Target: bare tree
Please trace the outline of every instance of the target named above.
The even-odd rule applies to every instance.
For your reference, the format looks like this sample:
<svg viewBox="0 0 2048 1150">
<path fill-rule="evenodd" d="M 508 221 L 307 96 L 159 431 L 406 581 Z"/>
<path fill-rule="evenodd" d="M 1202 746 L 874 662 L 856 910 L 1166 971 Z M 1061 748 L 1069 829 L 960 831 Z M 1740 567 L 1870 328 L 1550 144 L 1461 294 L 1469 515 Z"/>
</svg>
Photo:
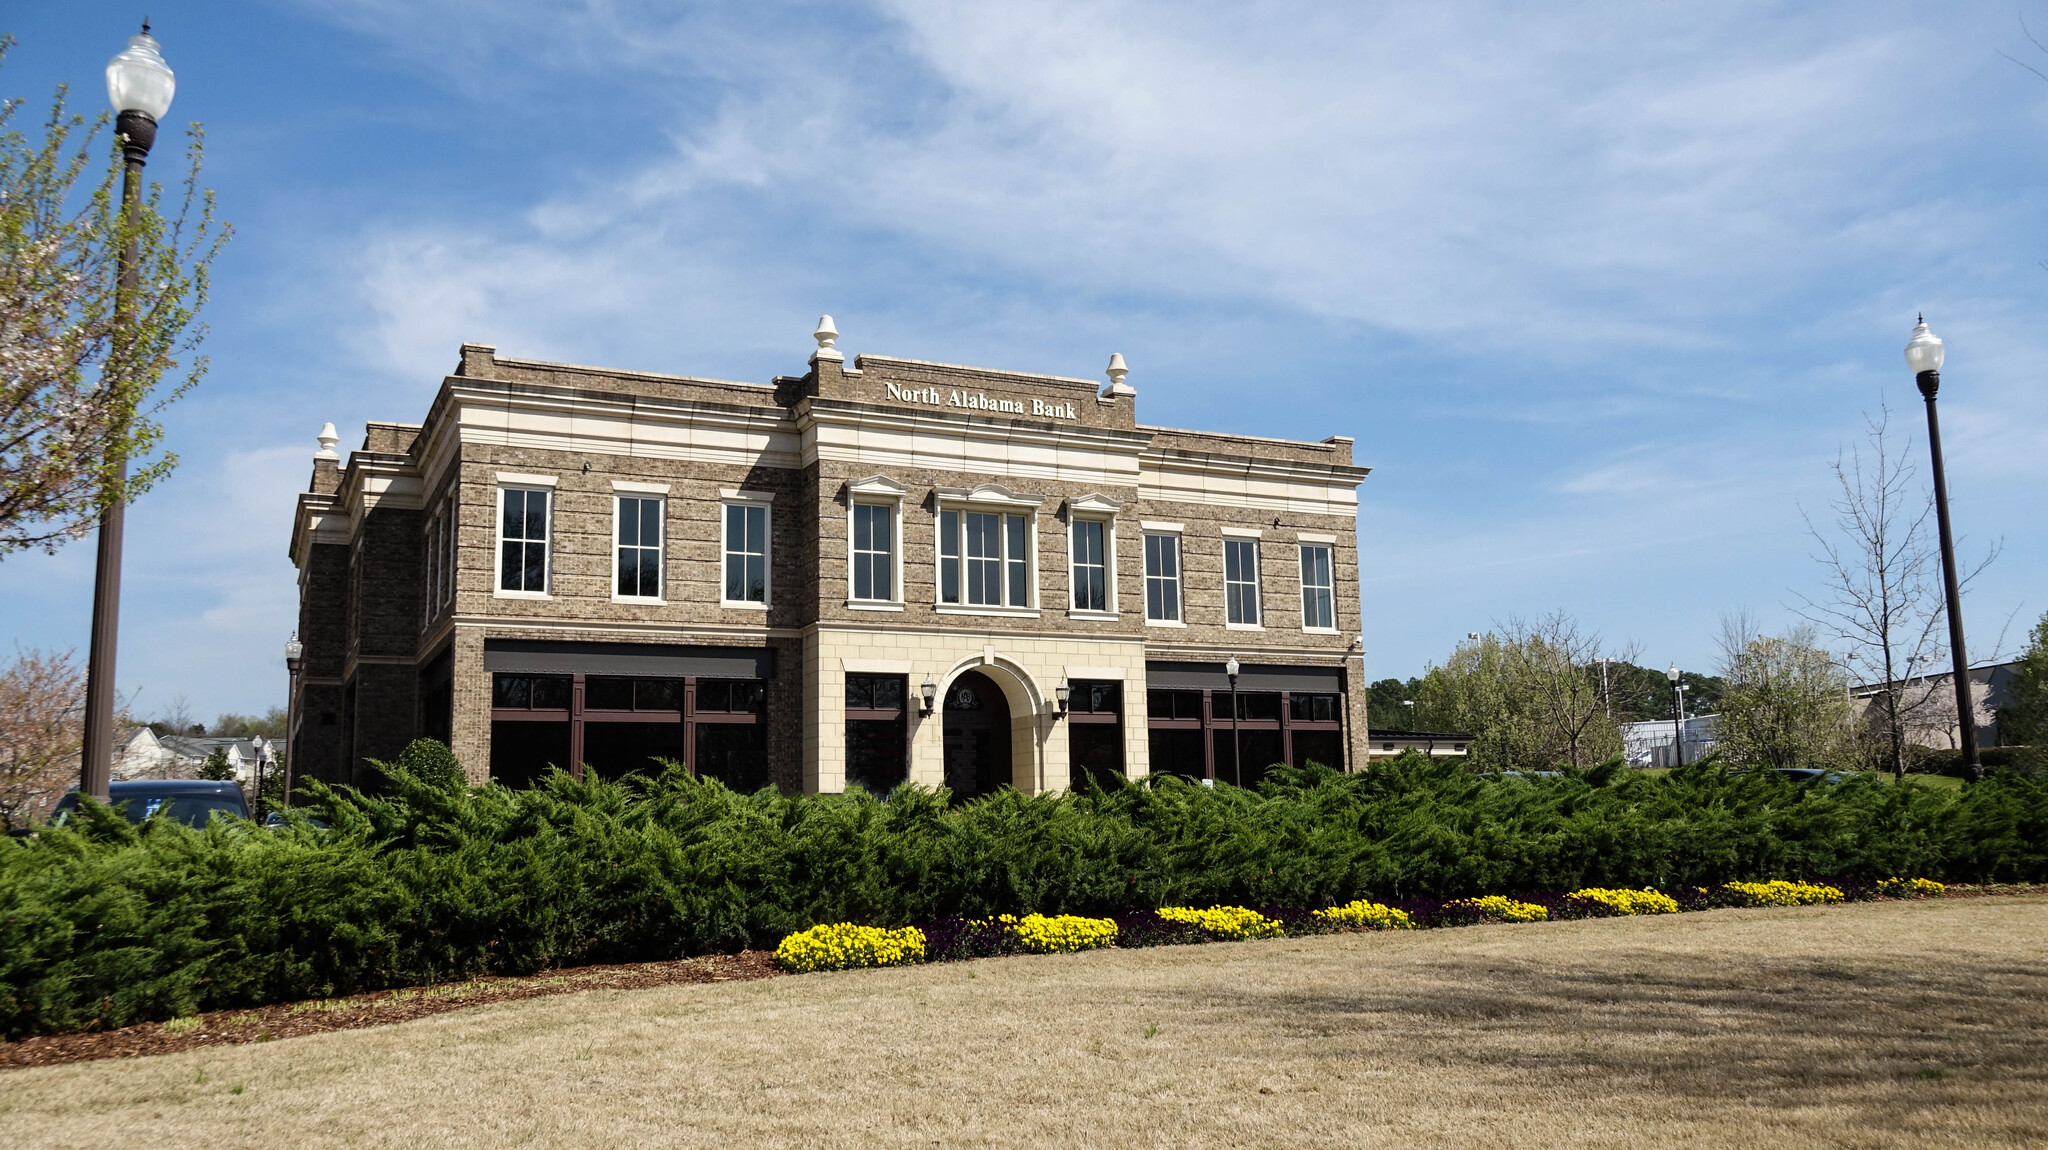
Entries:
<svg viewBox="0 0 2048 1150">
<path fill-rule="evenodd" d="M 1576 619 L 1561 609 L 1532 621 L 1511 617 L 1503 627 L 1510 673 L 1521 681 L 1520 696 L 1535 730 L 1537 741 L 1552 761 L 1567 761 L 1576 769 L 1621 750 L 1619 732 L 1600 690 L 1598 665 L 1604 653 L 1600 635 L 1582 630 Z"/>
<path fill-rule="evenodd" d="M 34 648 L 17 651 L 15 662 L 0 672 L 0 824 L 11 830 L 45 818 L 78 774 L 85 690 L 83 669 L 74 661 L 73 651 L 46 653 Z"/>
<path fill-rule="evenodd" d="M 1867 416 L 1863 443 L 1850 445 L 1830 466 L 1838 491 L 1829 501 L 1833 530 L 1825 530 L 1802 508 L 1802 516 L 1816 547 L 1814 557 L 1824 570 L 1825 594 L 1818 599 L 1799 594 L 1798 614 L 1845 647 L 1849 659 L 1874 681 L 1870 719 L 1875 730 L 1885 741 L 1884 762 L 1897 778 L 1904 775 L 1907 732 L 1926 723 L 1914 711 L 1931 705 L 1934 693 L 1913 683 L 1947 658 L 1946 611 L 1939 570 L 1940 555 L 1929 534 L 1934 509 L 1932 493 L 1917 482 L 1911 460 L 1911 436 L 1898 445 L 1889 430 L 1889 409 L 1882 405 L 1876 417 Z M 1997 556 L 1995 549 L 1960 581 L 1966 584 Z"/>
</svg>

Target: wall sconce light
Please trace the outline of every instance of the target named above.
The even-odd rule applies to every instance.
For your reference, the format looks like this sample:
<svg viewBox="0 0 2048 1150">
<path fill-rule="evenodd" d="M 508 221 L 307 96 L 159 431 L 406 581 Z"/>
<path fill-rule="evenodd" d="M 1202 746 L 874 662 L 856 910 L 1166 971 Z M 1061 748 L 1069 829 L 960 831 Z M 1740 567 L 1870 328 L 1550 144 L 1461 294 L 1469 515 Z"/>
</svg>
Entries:
<svg viewBox="0 0 2048 1150">
<path fill-rule="evenodd" d="M 1057 704 L 1055 715 L 1056 720 L 1064 717 L 1068 714 L 1071 689 L 1067 680 L 1064 677 L 1055 689 Z"/>
<path fill-rule="evenodd" d="M 933 714 L 937 692 L 937 686 L 928 673 L 920 687 L 921 701 L 920 718 L 928 718 Z"/>
</svg>

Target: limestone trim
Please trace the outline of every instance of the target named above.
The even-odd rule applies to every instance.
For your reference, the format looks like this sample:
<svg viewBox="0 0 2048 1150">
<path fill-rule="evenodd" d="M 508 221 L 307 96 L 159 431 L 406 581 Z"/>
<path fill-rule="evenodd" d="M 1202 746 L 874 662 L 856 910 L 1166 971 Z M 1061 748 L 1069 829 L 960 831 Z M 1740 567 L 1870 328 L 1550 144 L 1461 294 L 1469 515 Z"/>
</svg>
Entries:
<svg viewBox="0 0 2048 1150">
<path fill-rule="evenodd" d="M 671 484 L 611 479 L 610 488 L 615 492 L 630 494 L 651 494 L 668 495 L 671 489 Z"/>
<path fill-rule="evenodd" d="M 1125 669 L 1117 667 L 1080 666 L 1070 665 L 1064 668 L 1064 676 L 1069 680 L 1123 681 L 1126 677 Z"/>
<path fill-rule="evenodd" d="M 1219 528 L 1219 532 L 1223 537 L 1236 538 L 1263 539 L 1263 529 L 1238 527 L 1225 525 Z"/>
<path fill-rule="evenodd" d="M 1332 533 L 1326 533 L 1301 531 L 1296 533 L 1297 542 L 1314 544 L 1335 545 L 1338 541 L 1338 537 Z"/>
<path fill-rule="evenodd" d="M 796 423 L 801 439 L 801 466 L 828 462 L 860 467 L 1003 475 L 1077 485 L 1137 488 L 1146 437 L 1122 430 L 1070 425 L 1052 425 L 1005 418 L 976 420 L 957 416 L 934 415 L 850 402 L 809 399 L 799 406 Z"/>
<path fill-rule="evenodd" d="M 495 482 L 503 486 L 556 488 L 560 480 L 557 475 L 517 473 L 500 471 L 495 473 Z"/>
<path fill-rule="evenodd" d="M 864 659 L 859 658 L 840 658 L 841 667 L 844 672 L 855 674 L 895 674 L 910 675 L 914 668 L 913 662 L 909 660 Z"/>
<path fill-rule="evenodd" d="M 777 493 L 770 491 L 762 491 L 723 487 L 718 489 L 721 498 L 729 502 L 738 502 L 768 504 L 774 501 Z"/>
<path fill-rule="evenodd" d="M 1140 520 L 1140 529 L 1146 532 L 1164 534 L 1185 534 L 1185 524 L 1178 522 L 1147 520 Z"/>
</svg>

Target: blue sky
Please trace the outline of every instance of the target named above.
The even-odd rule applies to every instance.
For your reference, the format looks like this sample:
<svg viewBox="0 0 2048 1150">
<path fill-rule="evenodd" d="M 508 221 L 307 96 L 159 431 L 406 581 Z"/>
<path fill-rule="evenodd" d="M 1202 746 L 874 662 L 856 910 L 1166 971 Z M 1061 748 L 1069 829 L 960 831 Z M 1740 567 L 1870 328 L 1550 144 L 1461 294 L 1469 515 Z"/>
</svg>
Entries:
<svg viewBox="0 0 2048 1150">
<path fill-rule="evenodd" d="M 1089 377 L 1121 350 L 1146 423 L 1308 438 L 1348 433 L 1374 473 L 1361 488 L 1364 622 L 1372 676 L 1414 674 L 1493 621 L 1562 608 L 1649 662 L 1710 666 L 1721 613 L 1747 606 L 1773 627 L 1821 580 L 1799 514 L 1827 499 L 1827 463 L 1882 400 L 1916 433 L 1921 410 L 1899 353 L 1918 309 L 1950 343 L 1942 413 L 1955 513 L 1966 553 L 2005 543 L 1965 608 L 1979 654 L 2046 609 L 2048 221 L 2039 210 L 2048 84 L 1998 54 L 2047 66 L 2007 4 L 1426 5 L 521 3 L 516 0 L 154 1 L 147 9 L 180 85 L 169 121 L 207 124 L 210 184 L 239 234 L 217 267 L 208 378 L 167 420 L 182 468 L 131 510 L 119 682 L 149 714 L 181 695 L 200 717 L 282 703 L 281 646 L 296 618 L 288 522 L 323 420 L 358 445 L 364 419 L 417 420 L 464 339 L 493 343 L 510 355 L 757 380 L 801 370 L 817 315 L 835 315 L 845 349 Z M 21 41 L 0 73 L 0 92 L 41 103 L 61 79 L 89 111 L 103 105 L 101 69 L 138 18 L 134 4 L 14 0 L 0 20 Z M 91 542 L 0 560 L 0 636 L 24 645 L 85 647 L 93 563 Z"/>
</svg>

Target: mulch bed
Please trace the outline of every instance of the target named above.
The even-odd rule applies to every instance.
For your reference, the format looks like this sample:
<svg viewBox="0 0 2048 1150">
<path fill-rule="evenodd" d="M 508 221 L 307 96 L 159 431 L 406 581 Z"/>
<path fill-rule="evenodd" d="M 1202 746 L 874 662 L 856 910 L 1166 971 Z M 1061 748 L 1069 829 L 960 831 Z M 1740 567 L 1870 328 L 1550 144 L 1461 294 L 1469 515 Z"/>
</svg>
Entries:
<svg viewBox="0 0 2048 1150">
<path fill-rule="evenodd" d="M 767 978 L 777 974 L 770 951 L 746 951 L 741 953 L 662 962 L 571 968 L 524 977 L 496 977 L 327 999 L 207 1013 L 172 1023 L 147 1023 L 110 1031 L 36 1036 L 15 1043 L 0 1041 L 0 1070 L 117 1058 L 134 1058 L 198 1048 L 268 1041 L 315 1033 L 379 1026 L 484 1004 L 601 989 L 634 989 Z"/>
<path fill-rule="evenodd" d="M 662 962 L 569 968 L 525 977 L 496 977 L 335 998 L 208 1013 L 170 1023 L 146 1023 L 111 1031 L 37 1036 L 11 1043 L 0 1040 L 0 1070 L 117 1058 L 134 1058 L 198 1048 L 267 1041 L 315 1033 L 386 1025 L 483 1004 L 603 989 L 641 989 L 661 986 L 761 979 L 778 975 L 771 951 L 752 951 Z M 2001 884 L 1978 886 L 1951 884 L 1940 898 L 1976 898 L 2048 893 L 2048 884 Z"/>
</svg>

